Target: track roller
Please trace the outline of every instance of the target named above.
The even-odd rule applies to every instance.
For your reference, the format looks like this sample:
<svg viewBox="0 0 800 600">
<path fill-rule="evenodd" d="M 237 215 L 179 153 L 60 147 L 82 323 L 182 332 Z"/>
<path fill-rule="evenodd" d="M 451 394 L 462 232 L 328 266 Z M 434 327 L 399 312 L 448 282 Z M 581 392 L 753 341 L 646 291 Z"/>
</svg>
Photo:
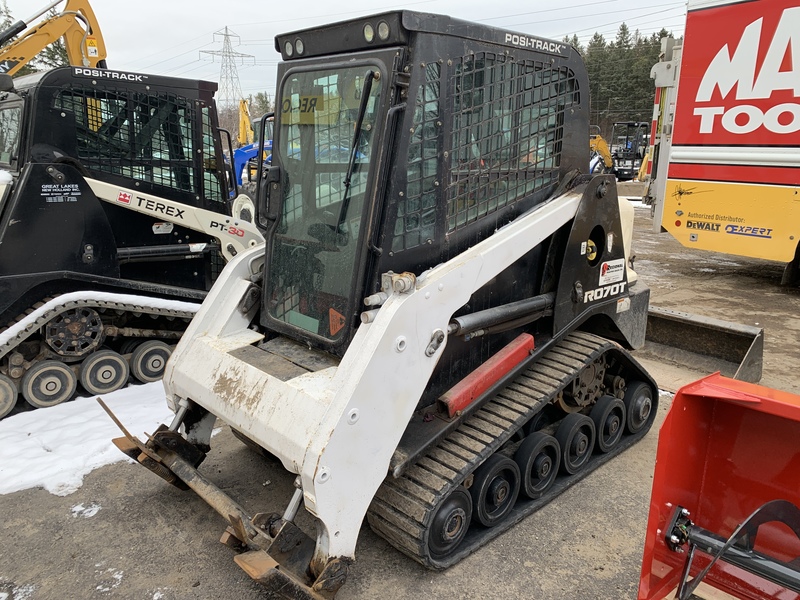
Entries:
<svg viewBox="0 0 800 600">
<path fill-rule="evenodd" d="M 561 472 L 568 475 L 572 475 L 578 472 L 588 461 L 594 448 L 595 430 L 594 422 L 588 416 L 578 413 L 571 413 L 565 417 L 557 429 L 555 436 L 562 450 L 561 465 Z"/>
<path fill-rule="evenodd" d="M 71 368 L 59 361 L 53 360 L 45 360 L 34 365 L 26 372 L 22 379 L 21 386 L 23 396 L 28 403 L 37 408 L 44 408 L 56 405 L 71 398 L 77 387 L 78 380 Z"/>
<path fill-rule="evenodd" d="M 542 432 L 534 432 L 526 437 L 517 450 L 514 458 L 520 470 L 522 477 L 521 493 L 529 499 L 537 499 L 543 495 L 556 479 L 561 458 L 561 449 L 556 439 L 550 435 Z"/>
<path fill-rule="evenodd" d="M 623 399 L 627 413 L 626 428 L 629 433 L 634 434 L 642 430 L 647 424 L 651 422 L 651 415 L 654 404 L 653 391 L 650 385 L 643 381 L 631 381 L 628 386 Z"/>
<path fill-rule="evenodd" d="M 473 512 L 473 502 L 471 494 L 462 486 L 457 486 L 440 505 L 431 523 L 428 541 L 429 550 L 431 555 L 436 558 L 442 558 L 448 556 L 461 542 L 469 529 Z"/>
<path fill-rule="evenodd" d="M 515 462 L 502 454 L 494 454 L 475 470 L 473 483 L 469 490 L 473 501 L 473 520 L 487 527 L 493 527 L 506 518 L 513 508 L 519 492 L 521 479 L 520 470 Z"/>
<path fill-rule="evenodd" d="M 171 354 L 171 350 L 170 346 L 163 342 L 158 340 L 149 340 L 139 345 L 132 353 L 130 364 L 131 372 L 136 379 L 143 383 L 147 383 L 156 381 L 162 378 L 166 364 Z"/>
<path fill-rule="evenodd" d="M 596 439 L 595 446 L 597 451 L 603 453 L 609 452 L 622 438 L 626 422 L 626 411 L 624 403 L 620 399 L 609 395 L 600 398 L 592 409 L 590 415 L 595 427 Z"/>
<path fill-rule="evenodd" d="M 18 392 L 17 387 L 13 381 L 8 377 L 6 375 L 0 374 L 0 418 L 2 418 L 8 414 L 15 406 L 18 398 Z"/>
<path fill-rule="evenodd" d="M 121 355 L 111 350 L 101 350 L 92 354 L 83 361 L 80 368 L 79 379 L 85 390 L 92 394 L 99 395 L 106 394 L 120 389 L 127 383 L 129 376 L 129 365 Z"/>
</svg>

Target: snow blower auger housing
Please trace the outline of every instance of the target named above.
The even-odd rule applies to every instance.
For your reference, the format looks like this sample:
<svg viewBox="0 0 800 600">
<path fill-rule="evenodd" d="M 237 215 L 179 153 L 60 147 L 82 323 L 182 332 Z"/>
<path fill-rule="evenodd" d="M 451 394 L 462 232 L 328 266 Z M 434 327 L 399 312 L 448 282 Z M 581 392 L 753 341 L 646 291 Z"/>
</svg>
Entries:
<svg viewBox="0 0 800 600">
<path fill-rule="evenodd" d="M 239 254 L 221 274 L 166 367 L 165 388 L 176 418 L 144 444 L 126 437 L 117 444 L 165 478 L 192 488 L 230 523 L 223 540 L 245 549 L 236 562 L 278 597 L 331 597 L 342 584 L 365 516 L 373 529 L 414 560 L 437 570 L 457 562 L 641 438 L 651 426 L 657 407 L 657 386 L 627 351 L 644 343 L 649 291 L 630 268 L 633 209 L 618 198 L 613 177 L 584 177 L 588 129 L 588 80 L 580 56 L 568 45 L 431 15 L 402 10 L 277 37 L 280 62 L 273 158 L 258 196 L 260 221 L 268 244 Z M 283 515 L 249 515 L 197 471 L 218 417 L 241 437 L 275 455 L 296 478 L 296 490 Z M 299 530 L 292 521 L 302 505 L 317 521 L 316 540 Z"/>
<path fill-rule="evenodd" d="M 743 599 L 779 598 L 783 600 L 800 599 L 800 500 L 797 440 L 800 435 L 800 396 L 739 381 L 714 374 L 680 388 L 675 397 L 660 432 L 638 596 L 639 600 L 658 600 L 670 598 L 720 597 L 719 591 Z"/>
</svg>

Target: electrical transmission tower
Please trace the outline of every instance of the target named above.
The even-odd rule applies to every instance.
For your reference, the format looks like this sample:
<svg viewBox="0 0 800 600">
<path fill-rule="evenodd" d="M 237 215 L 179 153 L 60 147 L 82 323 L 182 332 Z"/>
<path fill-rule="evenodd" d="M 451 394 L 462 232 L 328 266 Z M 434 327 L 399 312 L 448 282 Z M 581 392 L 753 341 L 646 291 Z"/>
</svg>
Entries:
<svg viewBox="0 0 800 600">
<path fill-rule="evenodd" d="M 220 126 L 229 131 L 234 139 L 238 138 L 239 118 L 239 102 L 243 97 L 238 74 L 237 64 L 243 64 L 251 59 L 255 65 L 255 56 L 238 52 L 233 49 L 234 45 L 231 40 L 235 37 L 238 46 L 240 37 L 226 27 L 222 30 L 214 33 L 214 39 L 222 37 L 223 46 L 221 50 L 200 51 L 211 56 L 213 61 L 217 56 L 221 57 L 220 82 L 219 90 L 217 94 L 217 105 L 220 121 Z"/>
</svg>

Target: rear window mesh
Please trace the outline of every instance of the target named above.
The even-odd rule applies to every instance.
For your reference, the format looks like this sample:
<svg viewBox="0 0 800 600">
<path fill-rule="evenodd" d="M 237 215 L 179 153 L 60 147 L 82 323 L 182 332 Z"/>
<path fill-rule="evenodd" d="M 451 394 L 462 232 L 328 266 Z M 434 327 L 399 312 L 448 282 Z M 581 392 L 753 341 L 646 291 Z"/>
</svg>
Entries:
<svg viewBox="0 0 800 600">
<path fill-rule="evenodd" d="M 208 142 L 204 144 L 204 172 L 200 177 L 196 170 L 198 113 L 194 102 L 190 99 L 170 93 L 141 93 L 130 90 L 88 89 L 77 87 L 64 88 L 54 98 L 52 107 L 74 116 L 78 157 L 87 169 L 115 174 L 177 190 L 203 195 L 211 200 L 222 201 L 220 183 L 217 177 L 208 114 L 203 115 L 203 129 Z"/>
<path fill-rule="evenodd" d="M 454 62 L 450 84 L 453 95 L 451 172 L 447 193 L 448 212 L 447 229 L 451 232 L 467 225 L 557 181 L 561 157 L 564 115 L 569 108 L 579 104 L 578 85 L 572 70 L 537 61 L 516 62 L 502 54 L 480 53 L 466 56 Z"/>
</svg>

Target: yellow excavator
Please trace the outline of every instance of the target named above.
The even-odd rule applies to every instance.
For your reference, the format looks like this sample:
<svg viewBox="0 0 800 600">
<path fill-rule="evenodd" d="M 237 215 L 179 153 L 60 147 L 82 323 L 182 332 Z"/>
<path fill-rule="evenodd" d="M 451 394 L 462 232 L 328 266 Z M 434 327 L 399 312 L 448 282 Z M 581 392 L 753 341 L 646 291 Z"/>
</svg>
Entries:
<svg viewBox="0 0 800 600">
<path fill-rule="evenodd" d="M 56 0 L 38 11 L 28 19 L 18 21 L 0 33 L 0 45 L 4 45 L 0 51 L 0 73 L 14 75 L 44 49 L 63 37 L 70 65 L 80 67 L 105 68 L 106 49 L 99 25 L 88 0 L 67 0 L 63 10 L 32 27 L 31 23 L 64 1 Z M 14 37 L 21 34 L 20 37 L 9 43 Z"/>
<path fill-rule="evenodd" d="M 591 171 L 598 173 L 612 173 L 614 169 L 614 161 L 608 144 L 601 134 L 600 126 L 594 125 L 590 125 L 589 147 L 591 159 Z"/>
</svg>

